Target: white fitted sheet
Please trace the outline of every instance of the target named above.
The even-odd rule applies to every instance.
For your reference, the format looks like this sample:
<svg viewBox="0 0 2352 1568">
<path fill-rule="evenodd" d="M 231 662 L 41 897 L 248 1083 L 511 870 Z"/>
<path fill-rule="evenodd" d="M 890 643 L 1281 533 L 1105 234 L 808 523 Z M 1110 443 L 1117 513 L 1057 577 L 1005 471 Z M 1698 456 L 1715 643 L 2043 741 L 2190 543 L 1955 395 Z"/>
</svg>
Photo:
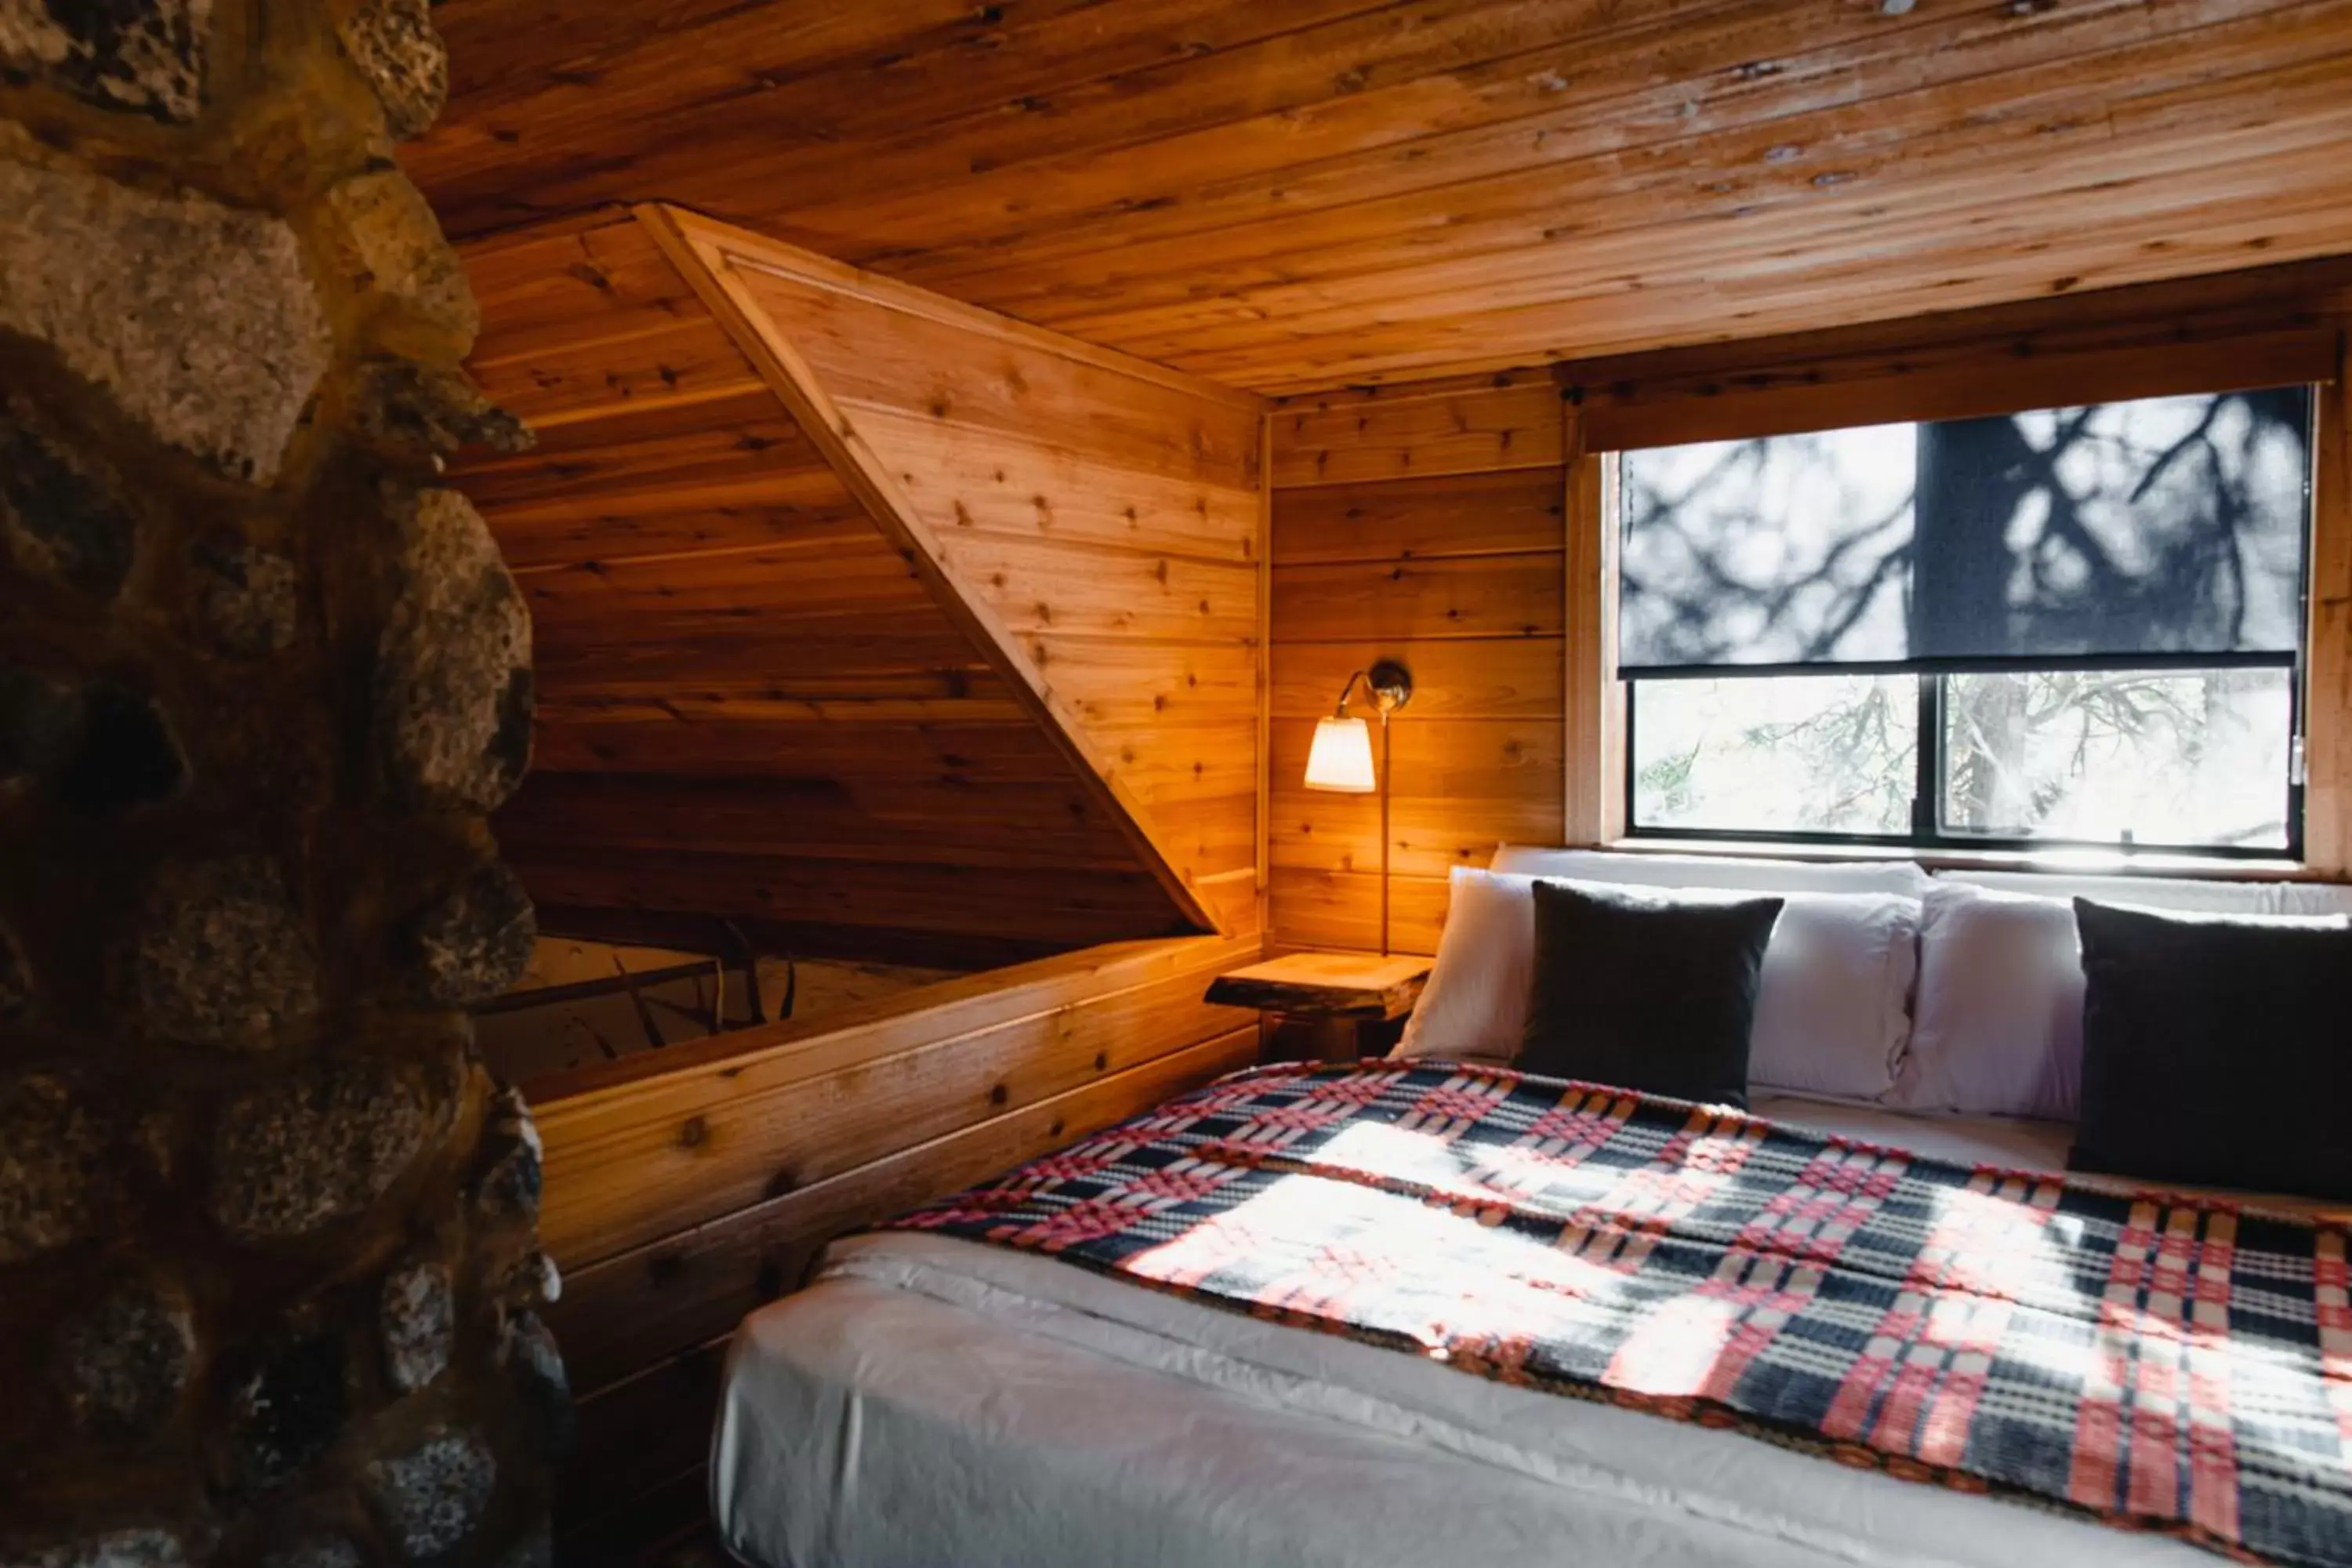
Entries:
<svg viewBox="0 0 2352 1568">
<path fill-rule="evenodd" d="M 730 1549 L 759 1568 L 1192 1568 L 1257 1563 L 1426 1568 L 1495 1563 L 1761 1568 L 2013 1568 L 2040 1563 L 2158 1568 L 2219 1561 L 2183 1544 L 1845 1468 L 1748 1436 L 1485 1381 L 1415 1357 L 1166 1296 L 1036 1256 L 934 1236 L 890 1233 L 838 1244 L 816 1285 L 749 1318 L 733 1343 L 713 1451 L 714 1510 Z M 1986 1118 L 1923 1119 L 1878 1109 L 1771 1097 L 1758 1111 L 1948 1157 L 2032 1168 L 2063 1168 L 2067 1127 Z"/>
</svg>

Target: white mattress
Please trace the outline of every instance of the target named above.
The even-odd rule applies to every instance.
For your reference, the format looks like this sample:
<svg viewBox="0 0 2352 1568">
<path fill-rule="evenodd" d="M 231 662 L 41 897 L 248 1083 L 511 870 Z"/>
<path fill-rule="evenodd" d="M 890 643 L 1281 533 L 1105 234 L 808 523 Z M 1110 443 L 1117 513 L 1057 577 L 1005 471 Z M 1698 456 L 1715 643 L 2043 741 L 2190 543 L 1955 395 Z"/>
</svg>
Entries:
<svg viewBox="0 0 2352 1568">
<path fill-rule="evenodd" d="M 1038 1257 L 930 1235 L 856 1237 L 835 1247 L 818 1284 L 750 1318 L 734 1342 L 713 1452 L 714 1510 L 730 1547 L 759 1568 L 1188 1568 L 1264 1563 L 1439 1568 L 1493 1563 L 1807 1568 L 1833 1563 L 1939 1568 L 2210 1563 L 2218 1560 L 2185 1545 L 1842 1467 L 1753 1438 L 1485 1381 L 1422 1359 L 1164 1296 Z M 1941 1156 L 2062 1169 L 2067 1128 L 1981 1117 L 1924 1120 L 1876 1109 L 1762 1098 L 1757 1110 Z"/>
</svg>

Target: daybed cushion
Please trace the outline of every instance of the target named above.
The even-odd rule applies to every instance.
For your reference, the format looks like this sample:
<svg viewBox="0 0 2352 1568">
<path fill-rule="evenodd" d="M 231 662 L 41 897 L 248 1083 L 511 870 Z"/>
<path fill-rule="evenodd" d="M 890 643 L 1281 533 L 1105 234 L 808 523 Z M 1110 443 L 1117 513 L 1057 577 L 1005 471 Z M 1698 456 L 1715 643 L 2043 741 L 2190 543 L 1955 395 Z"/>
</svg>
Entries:
<svg viewBox="0 0 2352 1568">
<path fill-rule="evenodd" d="M 2192 916 L 2108 906 L 2077 898 L 2071 911 L 2081 936 L 2084 991 L 2082 1119 L 2071 1163 L 2075 1168 L 2161 1182 L 2291 1191 L 2328 1198 L 2352 1198 L 2352 1147 L 2343 1136 L 2342 1118 L 2352 1099 L 2352 1058 L 2343 1048 L 2344 1022 L 2352 1016 L 2352 925 L 2341 916 L 2311 918 Z"/>
<path fill-rule="evenodd" d="M 1763 890 L 1789 895 L 1767 951 L 1750 1039 L 1750 1084 L 1866 1102 L 1890 1093 L 1910 1035 L 1910 997 L 1916 973 L 1920 901 L 1898 892 L 1775 888 L 1736 879 L 1702 885 L 1729 891 Z M 1431 980 L 1396 1051 L 1400 1057 L 1508 1062 L 1524 1036 L 1533 969 L 1534 921 L 1529 875 L 1458 868 L 1453 873 L 1450 908 Z M 1624 886 L 1675 886 L 1650 879 L 1657 864 L 1755 879 L 1769 868 L 1880 875 L 1880 868 L 1796 866 L 1790 863 L 1506 849 L 1498 858 L 1563 879 L 1589 868 L 1604 883 L 1633 871 Z M 1915 866 L 1904 868 L 1922 887 L 1929 885 Z"/>
<path fill-rule="evenodd" d="M 1917 899 L 1934 883 L 1923 869 L 1912 860 L 1813 862 L 1752 858 L 1634 853 L 1505 845 L 1498 848 L 1488 868 L 1493 871 L 1634 886 L 1723 889 L 1782 893 L 1828 893 L 1897 895 Z"/>
<path fill-rule="evenodd" d="M 1749 1041 L 1765 950 L 1784 901 L 1772 896 L 1686 894 L 1677 889 L 1611 888 L 1606 885 L 1538 879 L 1533 889 L 1535 963 L 1524 1045 L 1517 1059 L 1524 1071 L 1603 1083 L 1705 1103 L 1747 1105 Z"/>
<path fill-rule="evenodd" d="M 2318 883 L 2249 881 L 1955 869 L 1936 872 L 1932 880 L 1940 885 L 1961 885 L 2063 901 L 2080 897 L 2112 905 L 2194 912 L 2268 916 L 2325 916 L 2352 913 L 2352 887 Z"/>
</svg>

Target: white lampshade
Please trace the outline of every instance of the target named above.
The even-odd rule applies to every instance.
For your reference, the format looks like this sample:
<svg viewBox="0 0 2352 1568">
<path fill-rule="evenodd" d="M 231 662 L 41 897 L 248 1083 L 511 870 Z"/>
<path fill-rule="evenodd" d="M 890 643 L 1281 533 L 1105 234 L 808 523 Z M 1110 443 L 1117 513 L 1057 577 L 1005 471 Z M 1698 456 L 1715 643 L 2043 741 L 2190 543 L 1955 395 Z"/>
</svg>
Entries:
<svg viewBox="0 0 2352 1568">
<path fill-rule="evenodd" d="M 1326 717 L 1319 721 L 1314 736 L 1304 783 L 1310 789 L 1349 794 L 1369 794 L 1377 788 L 1369 723 L 1357 717 Z"/>
</svg>

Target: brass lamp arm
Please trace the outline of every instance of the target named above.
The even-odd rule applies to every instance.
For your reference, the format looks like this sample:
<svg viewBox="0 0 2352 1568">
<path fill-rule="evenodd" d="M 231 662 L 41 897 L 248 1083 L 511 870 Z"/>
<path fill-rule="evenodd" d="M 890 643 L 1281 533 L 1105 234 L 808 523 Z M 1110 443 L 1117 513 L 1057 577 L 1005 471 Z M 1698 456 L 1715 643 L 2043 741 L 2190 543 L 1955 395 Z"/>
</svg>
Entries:
<svg viewBox="0 0 2352 1568">
<path fill-rule="evenodd" d="M 1359 683 L 1366 679 L 1365 671 L 1360 668 L 1350 675 L 1339 696 L 1334 710 L 1334 718 L 1344 719 L 1348 717 L 1348 700 Z"/>
<path fill-rule="evenodd" d="M 1348 701 L 1360 681 L 1364 685 L 1376 710 L 1385 722 L 1387 716 L 1408 704 L 1413 690 L 1411 674 L 1402 664 L 1391 659 L 1381 659 L 1369 668 L 1353 671 L 1343 689 L 1333 716 L 1343 719 L 1348 716 Z"/>
</svg>

